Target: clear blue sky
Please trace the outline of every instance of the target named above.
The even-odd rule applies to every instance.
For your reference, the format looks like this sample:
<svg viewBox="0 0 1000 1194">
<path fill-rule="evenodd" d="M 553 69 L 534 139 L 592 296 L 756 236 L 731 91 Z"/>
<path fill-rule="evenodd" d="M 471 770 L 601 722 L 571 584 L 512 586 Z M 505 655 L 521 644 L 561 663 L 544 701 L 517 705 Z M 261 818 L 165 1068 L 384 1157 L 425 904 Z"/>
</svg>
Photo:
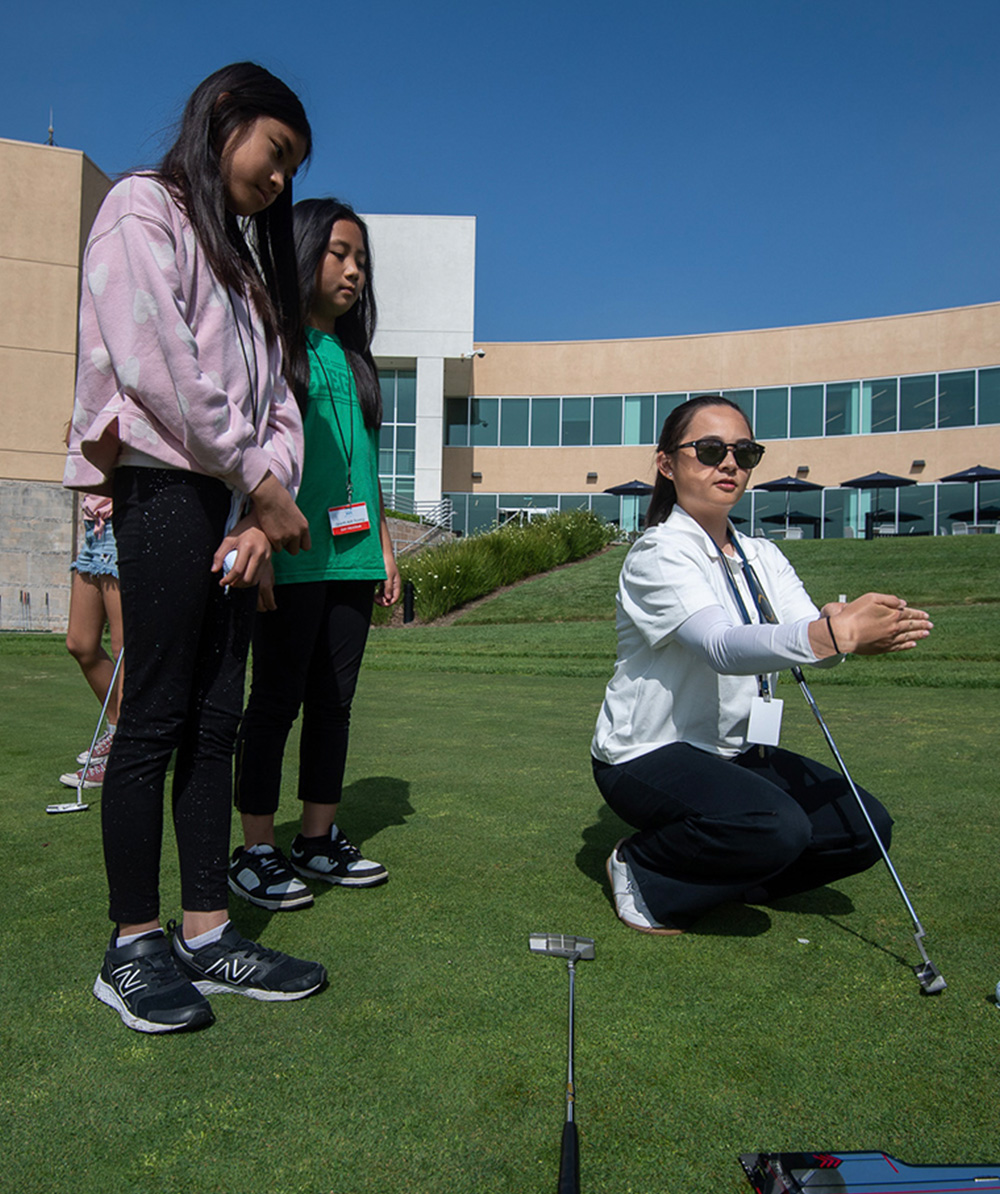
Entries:
<svg viewBox="0 0 1000 1194">
<path fill-rule="evenodd" d="M 82 150 L 110 175 L 156 161 L 185 98 L 200 79 L 225 62 L 251 57 L 283 77 L 302 96 L 314 128 L 315 156 L 295 195 L 339 194 L 363 211 L 475 215 L 478 219 L 476 336 L 485 341 L 668 335 L 857 318 L 1000 300 L 1000 0 L 660 0 L 604 2 L 369 0 L 363 3 L 95 0 L 7 5 L 0 54 L 0 136 L 42 142 L 53 107 L 57 144 Z"/>
</svg>

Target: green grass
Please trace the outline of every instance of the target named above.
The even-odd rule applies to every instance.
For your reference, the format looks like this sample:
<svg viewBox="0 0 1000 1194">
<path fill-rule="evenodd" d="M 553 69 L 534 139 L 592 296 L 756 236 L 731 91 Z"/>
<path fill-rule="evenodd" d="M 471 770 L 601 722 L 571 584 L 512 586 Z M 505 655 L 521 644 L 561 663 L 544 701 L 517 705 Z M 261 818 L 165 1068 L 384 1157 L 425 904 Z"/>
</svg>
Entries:
<svg viewBox="0 0 1000 1194">
<path fill-rule="evenodd" d="M 923 998 L 908 968 L 917 958 L 905 909 L 882 868 L 770 909 L 725 906 L 681 939 L 654 939 L 631 933 L 613 919 L 602 866 L 624 826 L 603 806 L 589 773 L 588 742 L 614 654 L 613 591 L 621 553 L 610 552 L 500 595 L 449 626 L 374 631 L 356 704 L 342 824 L 392 875 L 382 889 L 320 892 L 312 910 L 274 915 L 233 904 L 238 927 L 268 944 L 325 961 L 332 987 L 302 1004 L 272 1005 L 215 996 L 216 1024 L 202 1033 L 157 1039 L 131 1033 L 89 993 L 108 934 L 98 811 L 47 818 L 55 778 L 91 735 L 97 707 L 55 636 L 0 636 L 0 820 L 7 848 L 0 930 L 0 1124 L 4 1188 L 22 1194 L 432 1194 L 549 1192 L 555 1186 L 565 1070 L 565 966 L 528 954 L 527 934 L 541 929 L 594 936 L 598 957 L 577 967 L 577 1081 L 584 1189 L 595 1194 L 735 1194 L 746 1189 L 735 1155 L 757 1149 L 885 1149 L 913 1163 L 1000 1161 L 996 1130 L 997 950 L 995 709 L 996 603 L 988 601 L 997 560 L 975 540 L 834 545 L 830 558 L 792 543 L 789 553 L 819 599 L 874 587 L 900 590 L 933 608 L 937 631 L 907 658 L 852 661 L 813 687 L 854 777 L 884 798 L 896 818 L 893 859 L 929 932 L 928 949 L 950 984 L 939 999 Z M 787 685 L 784 744 L 824 759 L 826 749 L 802 700 Z M 163 871 L 164 914 L 177 915 L 178 877 L 169 829 Z M 278 827 L 286 847 L 297 828 L 291 753 Z M 892 582 L 894 565 L 911 573 L 909 589 Z"/>
</svg>

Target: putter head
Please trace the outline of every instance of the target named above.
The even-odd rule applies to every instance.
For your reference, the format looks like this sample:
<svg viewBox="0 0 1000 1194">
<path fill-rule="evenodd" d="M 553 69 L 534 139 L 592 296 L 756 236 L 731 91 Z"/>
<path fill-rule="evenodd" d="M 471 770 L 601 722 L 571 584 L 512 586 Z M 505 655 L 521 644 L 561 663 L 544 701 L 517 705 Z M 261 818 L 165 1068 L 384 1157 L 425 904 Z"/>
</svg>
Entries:
<svg viewBox="0 0 1000 1194">
<path fill-rule="evenodd" d="M 54 803 L 47 805 L 46 810 L 47 814 L 54 814 L 81 811 L 85 811 L 90 808 L 88 803 L 77 802 Z"/>
<path fill-rule="evenodd" d="M 529 937 L 529 947 L 531 952 L 575 960 L 591 960 L 595 957 L 594 940 L 589 938 L 570 936 L 558 934 L 532 933 Z"/>
<path fill-rule="evenodd" d="M 930 995 L 940 993 L 946 988 L 947 984 L 937 967 L 929 959 L 921 964 L 913 968 L 923 992 Z"/>
</svg>

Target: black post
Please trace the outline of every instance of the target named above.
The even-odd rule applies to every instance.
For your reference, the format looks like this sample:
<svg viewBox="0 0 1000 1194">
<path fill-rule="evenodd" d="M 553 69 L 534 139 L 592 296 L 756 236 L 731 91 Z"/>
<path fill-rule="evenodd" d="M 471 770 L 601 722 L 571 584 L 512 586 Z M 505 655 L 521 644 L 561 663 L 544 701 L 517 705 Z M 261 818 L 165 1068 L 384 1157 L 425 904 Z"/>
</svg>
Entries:
<svg viewBox="0 0 1000 1194">
<path fill-rule="evenodd" d="M 403 602 L 403 620 L 404 624 L 409 624 L 413 622 L 414 618 L 414 586 L 412 581 L 407 581 L 404 583 Z"/>
</svg>

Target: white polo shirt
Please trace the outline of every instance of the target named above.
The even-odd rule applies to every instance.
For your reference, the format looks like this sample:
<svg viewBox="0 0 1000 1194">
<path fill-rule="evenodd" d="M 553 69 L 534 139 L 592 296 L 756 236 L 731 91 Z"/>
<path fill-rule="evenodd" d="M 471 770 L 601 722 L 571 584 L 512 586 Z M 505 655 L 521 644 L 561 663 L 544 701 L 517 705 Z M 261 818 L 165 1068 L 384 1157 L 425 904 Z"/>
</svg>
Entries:
<svg viewBox="0 0 1000 1194">
<path fill-rule="evenodd" d="M 808 625 L 820 615 L 791 565 L 775 544 L 734 533 L 782 625 L 746 626 L 723 569 L 729 569 L 752 616 L 755 606 L 744 578 L 742 560 L 725 555 L 702 527 L 677 505 L 666 521 L 646 531 L 630 550 L 622 567 L 617 598 L 618 659 L 599 715 L 592 744 L 593 756 L 614 765 L 680 741 L 719 756 L 733 757 L 749 747 L 746 734 L 751 701 L 758 691 L 757 674 L 795 664 L 814 664 L 818 661 L 808 642 Z M 719 651 L 707 642 L 684 644 L 677 632 L 694 614 L 715 610 L 714 630 L 722 629 L 729 649 Z"/>
</svg>

